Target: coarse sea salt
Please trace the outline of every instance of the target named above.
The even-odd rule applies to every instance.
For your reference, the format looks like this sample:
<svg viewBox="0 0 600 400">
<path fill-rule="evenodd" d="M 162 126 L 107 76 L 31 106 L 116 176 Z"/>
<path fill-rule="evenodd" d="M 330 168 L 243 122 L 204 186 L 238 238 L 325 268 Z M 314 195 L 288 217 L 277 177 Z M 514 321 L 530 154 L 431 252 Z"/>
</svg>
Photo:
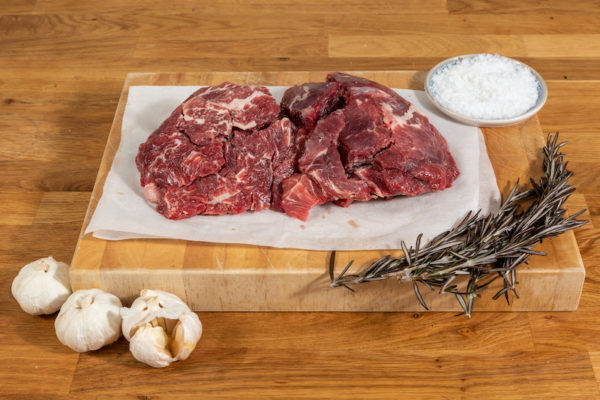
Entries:
<svg viewBox="0 0 600 400">
<path fill-rule="evenodd" d="M 523 114 L 535 106 L 539 96 L 538 90 L 539 84 L 537 79 L 529 68 L 509 58 L 490 54 L 481 54 L 472 57 L 460 58 L 455 62 L 443 67 L 431 76 L 429 88 L 431 95 L 444 107 L 459 114 L 478 119 L 495 120 L 517 117 Z"/>
</svg>

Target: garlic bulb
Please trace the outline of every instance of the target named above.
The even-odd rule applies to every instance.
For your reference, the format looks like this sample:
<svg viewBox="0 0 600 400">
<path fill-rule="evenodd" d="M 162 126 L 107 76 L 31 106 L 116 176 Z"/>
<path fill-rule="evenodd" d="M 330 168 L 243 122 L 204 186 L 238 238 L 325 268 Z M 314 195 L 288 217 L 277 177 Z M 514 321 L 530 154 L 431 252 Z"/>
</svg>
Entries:
<svg viewBox="0 0 600 400">
<path fill-rule="evenodd" d="M 117 340 L 121 334 L 121 321 L 120 310 L 122 306 L 121 301 L 115 296 L 98 289 L 78 290 L 71 295 L 63 305 L 55 321 L 56 334 L 61 343 L 78 352 L 84 352 L 96 350 Z"/>
<path fill-rule="evenodd" d="M 47 257 L 35 261 L 24 266 L 12 282 L 11 290 L 13 296 L 25 312 L 35 315 L 46 314 L 52 314 L 59 310 L 62 305 L 70 294 L 71 290 L 69 282 L 68 265 L 62 262 L 58 262 L 52 257 Z"/>
<path fill-rule="evenodd" d="M 165 367 L 174 361 L 187 359 L 194 349 L 202 334 L 202 325 L 199 319 L 179 297 L 163 291 L 153 290 L 142 290 L 139 297 L 133 303 L 130 308 L 121 308 L 121 314 L 123 321 L 122 328 L 124 337 L 130 341 L 130 351 L 137 360 L 157 368 Z"/>
</svg>

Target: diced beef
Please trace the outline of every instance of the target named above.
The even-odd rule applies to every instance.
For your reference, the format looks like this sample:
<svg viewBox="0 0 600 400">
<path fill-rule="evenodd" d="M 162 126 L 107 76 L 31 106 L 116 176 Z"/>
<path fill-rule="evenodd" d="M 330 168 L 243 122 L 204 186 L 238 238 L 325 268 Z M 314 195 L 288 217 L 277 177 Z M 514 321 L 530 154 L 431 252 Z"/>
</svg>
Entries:
<svg viewBox="0 0 600 400">
<path fill-rule="evenodd" d="M 233 127 L 231 114 L 228 109 L 224 107 L 206 100 L 199 96 L 195 96 L 182 104 L 182 114 L 178 119 L 177 124 L 177 128 L 185 133 L 194 144 L 201 145 L 211 142 L 220 137 L 229 137 Z"/>
<path fill-rule="evenodd" d="M 390 144 L 392 140 L 392 132 L 389 126 L 384 122 L 384 114 L 381 106 L 382 102 L 388 101 L 389 97 L 382 92 L 376 89 L 370 89 L 371 93 L 367 93 L 354 96 L 347 99 L 347 104 L 343 111 L 346 124 L 340 136 L 341 147 L 340 148 L 346 168 L 350 171 L 356 167 L 364 164 L 371 163 L 375 155 Z"/>
<path fill-rule="evenodd" d="M 304 152 L 299 161 L 298 169 L 312 178 L 328 196 L 326 201 L 331 201 L 341 199 L 360 200 L 364 201 L 370 198 L 369 192 L 366 184 L 360 180 L 352 179 L 347 176 L 338 151 L 338 141 L 340 132 L 344 129 L 346 119 L 342 111 L 338 110 L 319 122 L 314 130 L 310 132 L 306 140 Z"/>
<path fill-rule="evenodd" d="M 339 84 L 342 94 L 346 97 L 356 94 L 362 88 L 369 87 L 378 89 L 394 98 L 397 102 L 401 109 L 407 109 L 411 104 L 393 90 L 383 85 L 365 78 L 359 77 L 344 73 L 338 72 L 327 74 L 327 82 L 334 82 Z"/>
<path fill-rule="evenodd" d="M 381 106 L 385 125 L 389 127 L 392 134 L 390 143 L 380 149 L 374 156 L 371 163 L 364 164 L 353 172 L 366 182 L 373 193 L 380 197 L 390 197 L 400 195 L 417 195 L 433 191 L 442 190 L 450 186 L 459 174 L 453 158 L 449 152 L 444 138 L 412 104 L 404 114 L 399 114 L 397 104 L 384 102 Z"/>
</svg>

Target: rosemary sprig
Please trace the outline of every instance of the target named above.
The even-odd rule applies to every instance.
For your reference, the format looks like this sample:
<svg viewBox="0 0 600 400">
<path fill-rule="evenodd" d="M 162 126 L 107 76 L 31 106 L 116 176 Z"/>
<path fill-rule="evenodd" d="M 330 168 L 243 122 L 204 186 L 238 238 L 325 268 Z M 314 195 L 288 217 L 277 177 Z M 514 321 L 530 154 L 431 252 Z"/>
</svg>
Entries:
<svg viewBox="0 0 600 400">
<path fill-rule="evenodd" d="M 386 256 L 374 262 L 358 274 L 346 274 L 352 263 L 351 261 L 336 278 L 334 274 L 334 255 L 331 259 L 330 266 L 331 287 L 343 286 L 351 290 L 352 285 L 395 277 L 402 282 L 412 282 L 415 294 L 422 307 L 428 309 L 419 289 L 420 284 L 430 289 L 439 288 L 439 293 L 453 293 L 465 314 L 470 319 L 475 299 L 497 279 L 502 279 L 503 287 L 492 298 L 504 297 L 508 303 L 510 292 L 518 299 L 515 287 L 517 283 L 516 269 L 533 255 L 546 255 L 534 249 L 535 245 L 545 239 L 582 226 L 589 221 L 575 219 L 585 211 L 584 209 L 566 218 L 563 205 L 576 188 L 567 183 L 572 174 L 559 150 L 566 142 L 558 143 L 558 133 L 547 136 L 547 142 L 544 148 L 543 176 L 537 183 L 530 178 L 532 189 L 526 190 L 516 183 L 507 197 L 502 201 L 498 211 L 485 216 L 470 212 L 456 226 L 433 239 L 421 248 L 421 234 L 417 239 L 414 247 L 407 248 L 405 242 L 401 244 L 404 255 L 399 258 Z M 454 280 L 463 275 L 467 280 L 465 288 L 461 290 Z M 521 204 L 529 200 L 527 208 Z"/>
</svg>

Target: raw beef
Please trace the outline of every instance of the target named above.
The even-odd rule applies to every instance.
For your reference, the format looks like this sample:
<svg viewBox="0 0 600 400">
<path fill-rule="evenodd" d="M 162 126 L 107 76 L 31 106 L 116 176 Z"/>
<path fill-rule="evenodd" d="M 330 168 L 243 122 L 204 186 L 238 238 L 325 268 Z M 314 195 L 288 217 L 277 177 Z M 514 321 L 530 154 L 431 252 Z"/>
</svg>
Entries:
<svg viewBox="0 0 600 400">
<path fill-rule="evenodd" d="M 267 88 L 262 86 L 240 86 L 229 82 L 225 82 L 217 86 L 201 88 L 191 95 L 188 100 L 199 97 L 213 104 L 226 108 L 230 112 L 233 127 L 243 130 L 247 130 L 255 128 L 259 129 L 270 124 L 273 120 L 274 115 L 279 114 L 279 107 Z"/>
<path fill-rule="evenodd" d="M 443 137 L 416 108 L 392 90 L 375 82 L 341 73 L 329 74 L 326 82 L 307 83 L 289 88 L 282 97 L 281 110 L 265 87 L 240 86 L 227 82 L 217 86 L 199 89 L 180 105 L 140 147 L 136 160 L 146 198 L 157 205 L 157 210 L 168 218 L 178 219 L 200 214 L 211 215 L 232 214 L 269 208 L 306 221 L 312 207 L 329 202 L 346 207 L 353 202 L 404 195 L 411 196 L 448 188 L 459 174 Z"/>
<path fill-rule="evenodd" d="M 345 119 L 342 111 L 338 110 L 321 120 L 309 134 L 306 140 L 304 151 L 298 163 L 299 175 L 288 178 L 291 182 L 284 181 L 284 188 L 282 206 L 285 213 L 305 221 L 309 211 L 313 206 L 336 200 L 367 200 L 371 198 L 368 187 L 363 181 L 348 177 L 343 166 L 338 148 L 340 132 L 344 129 Z"/>
<path fill-rule="evenodd" d="M 212 142 L 217 138 L 222 137 L 226 138 L 231 135 L 233 127 L 232 117 L 228 109 L 220 105 L 208 101 L 197 95 L 183 103 L 182 108 L 182 118 L 178 118 L 177 124 L 177 128 L 185 133 L 194 144 L 199 145 Z"/>
<path fill-rule="evenodd" d="M 272 159 L 273 177 L 271 192 L 271 208 L 277 211 L 283 212 L 281 205 L 283 191 L 282 182 L 293 174 L 297 167 L 297 160 L 299 153 L 299 149 L 303 144 L 303 133 L 294 135 L 295 127 L 288 118 L 283 118 L 274 123 L 268 128 L 273 145 L 274 151 Z"/>
<path fill-rule="evenodd" d="M 340 85 L 335 82 L 320 82 L 318 83 L 305 83 L 301 85 L 294 86 L 286 90 L 281 102 L 281 107 L 290 117 L 294 122 L 302 126 L 309 131 L 314 128 L 318 120 L 330 113 L 340 101 Z"/>
<path fill-rule="evenodd" d="M 226 161 L 224 167 L 216 173 L 202 178 L 183 188 L 174 186 L 166 188 L 165 192 L 158 202 L 157 209 L 160 213 L 171 219 L 179 219 L 201 214 L 212 215 L 240 213 L 246 211 L 258 211 L 270 207 L 272 175 L 273 176 L 271 160 L 274 151 L 271 138 L 268 130 L 262 130 L 247 132 L 236 130 L 233 134 L 231 141 L 225 143 L 225 155 Z"/>
<path fill-rule="evenodd" d="M 327 111 L 323 112 L 323 85 L 308 84 L 291 88 L 284 96 L 298 101 L 283 101 L 282 108 L 292 117 L 318 114 L 322 117 L 326 112 L 339 108 L 317 123 L 313 131 L 309 133 L 299 167 L 300 171 L 283 182 L 283 211 L 305 221 L 312 206 L 335 200 L 338 205 L 347 207 L 355 200 L 365 201 L 375 197 L 388 198 L 400 195 L 417 195 L 447 188 L 458 177 L 459 172 L 442 136 L 416 108 L 392 90 L 375 82 L 341 73 L 328 74 L 327 82 L 337 84 L 342 101 L 332 102 Z M 332 139 L 328 148 L 319 137 L 323 136 L 321 125 L 334 116 L 337 135 L 328 136 Z M 295 118 L 301 128 L 311 130 L 312 119 Z M 340 158 L 343 164 L 341 169 Z"/>
<path fill-rule="evenodd" d="M 219 214 L 261 210 L 269 207 L 271 203 L 271 186 L 273 178 L 272 156 L 276 150 L 273 137 L 275 128 L 285 126 L 276 133 L 292 137 L 292 125 L 288 118 L 277 119 L 280 109 L 266 87 L 241 86 L 226 82 L 218 86 L 202 88 L 194 93 L 161 124 L 140 147 L 136 160 L 145 196 L 148 200 L 157 204 L 157 210 L 169 219 L 178 219 L 200 214 Z M 278 159 L 277 166 L 283 162 Z"/>
<path fill-rule="evenodd" d="M 153 184 L 158 187 L 171 186 L 186 186 L 200 177 L 212 174 L 218 171 L 225 162 L 223 155 L 222 142 L 217 140 L 208 141 L 202 146 L 196 145 L 190 141 L 189 136 L 177 129 L 177 123 L 181 116 L 182 108 L 178 107 L 168 119 L 164 121 L 158 129 L 151 134 L 147 141 L 140 146 L 136 161 L 138 168 L 141 173 L 141 182 L 142 186 Z"/>
<path fill-rule="evenodd" d="M 381 90 L 396 99 L 399 104 L 403 104 L 407 109 L 411 104 L 393 90 L 376 82 L 363 78 L 339 72 L 335 72 L 327 75 L 326 81 L 332 83 L 337 83 L 340 87 L 343 96 L 347 98 L 348 97 L 359 88 L 364 87 L 370 87 Z"/>
</svg>

